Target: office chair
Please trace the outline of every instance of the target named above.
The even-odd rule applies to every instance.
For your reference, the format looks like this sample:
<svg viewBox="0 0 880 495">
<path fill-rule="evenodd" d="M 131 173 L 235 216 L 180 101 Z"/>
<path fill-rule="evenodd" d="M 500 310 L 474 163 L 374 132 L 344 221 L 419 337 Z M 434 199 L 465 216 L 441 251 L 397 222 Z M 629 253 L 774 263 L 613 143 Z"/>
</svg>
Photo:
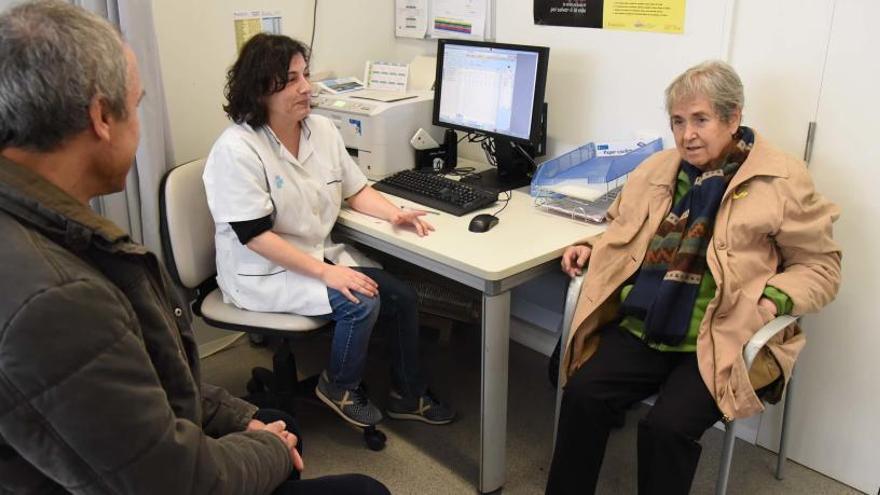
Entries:
<svg viewBox="0 0 880 495">
<path fill-rule="evenodd" d="M 773 336 L 797 321 L 797 317 L 786 315 L 780 315 L 762 327 L 749 341 L 743 349 L 743 356 L 746 369 L 750 369 L 757 354 Z M 736 420 L 725 424 L 725 435 L 723 444 L 715 493 L 717 495 L 725 495 L 727 489 L 735 439 Z M 793 392 L 794 379 L 793 374 L 786 387 L 780 438 L 780 444 L 775 477 L 779 480 L 783 480 L 785 464 L 787 458 L 787 444 L 788 436 L 787 425 Z M 564 346 L 567 341 L 574 315 L 575 308 L 579 299 L 584 276 L 580 275 L 570 281 L 566 295 L 563 318 L 561 338 Z M 556 411 L 554 427 L 554 450 L 563 391 L 562 387 L 557 386 Z M 564 373 L 562 360 L 560 357 L 558 372 L 560 377 Z"/>
<path fill-rule="evenodd" d="M 165 174 L 160 187 L 160 211 L 163 248 L 169 270 L 177 283 L 194 293 L 193 312 L 211 326 L 223 329 L 282 338 L 273 356 L 273 370 L 255 367 L 247 385 L 248 399 L 262 407 L 272 407 L 295 413 L 294 397 L 313 394 L 318 379 L 317 375 L 298 382 L 295 355 L 289 350 L 292 337 L 323 329 L 329 322 L 320 318 L 284 313 L 264 313 L 244 310 L 224 301 L 215 279 L 216 269 L 215 261 L 214 222 L 209 209 L 202 179 L 205 163 L 203 158 L 176 167 Z M 370 450 L 381 450 L 385 446 L 386 436 L 374 427 L 364 428 L 364 438 Z"/>
</svg>

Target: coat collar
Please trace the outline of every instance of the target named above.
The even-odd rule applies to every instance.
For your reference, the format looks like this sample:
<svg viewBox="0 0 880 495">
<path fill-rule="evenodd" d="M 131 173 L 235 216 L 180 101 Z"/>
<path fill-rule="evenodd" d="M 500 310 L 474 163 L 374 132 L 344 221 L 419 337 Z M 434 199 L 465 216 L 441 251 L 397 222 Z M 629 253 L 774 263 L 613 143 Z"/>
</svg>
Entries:
<svg viewBox="0 0 880 495">
<path fill-rule="evenodd" d="M 120 251 L 138 254 L 146 253 L 146 248 L 132 242 L 128 234 L 107 219 L 99 215 L 44 178 L 27 168 L 0 156 L 0 209 L 21 221 L 30 225 L 61 244 L 73 250 L 82 250 L 92 244 L 109 251 Z"/>
<path fill-rule="evenodd" d="M 726 191 L 725 196 L 741 184 L 756 176 L 788 177 L 789 173 L 786 164 L 784 154 L 765 140 L 761 135 L 755 132 L 755 143 L 747 159 L 742 165 L 733 178 Z M 658 166 L 648 168 L 648 182 L 653 186 L 671 188 L 678 173 L 681 159 L 676 149 L 669 149 L 657 153 Z"/>
<path fill-rule="evenodd" d="M 780 150 L 768 142 L 760 135 L 756 131 L 754 145 L 747 158 L 729 184 L 725 192 L 724 199 L 740 185 L 753 178 L 759 176 L 765 176 L 786 178 L 790 175 L 786 164 L 788 160 L 785 154 Z"/>
</svg>

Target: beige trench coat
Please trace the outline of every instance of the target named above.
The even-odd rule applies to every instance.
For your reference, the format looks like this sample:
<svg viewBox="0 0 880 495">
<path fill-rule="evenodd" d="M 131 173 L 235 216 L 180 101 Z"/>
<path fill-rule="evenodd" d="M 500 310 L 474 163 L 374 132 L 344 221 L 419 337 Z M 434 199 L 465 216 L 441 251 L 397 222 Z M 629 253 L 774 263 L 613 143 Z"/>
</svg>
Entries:
<svg viewBox="0 0 880 495">
<path fill-rule="evenodd" d="M 832 223 L 839 215 L 838 207 L 817 193 L 803 162 L 782 152 L 757 135 L 755 145 L 723 196 L 707 255 L 708 266 L 719 287 L 709 304 L 700 327 L 697 342 L 697 358 L 701 375 L 726 420 L 748 417 L 764 409 L 756 394 L 742 356 L 743 347 L 757 330 L 774 317 L 757 304 L 765 287 L 771 285 L 787 293 L 794 304 L 792 313 L 796 315 L 817 311 L 833 299 L 839 287 L 841 250 L 832 238 Z M 621 285 L 640 267 L 650 240 L 671 208 L 674 184 L 679 168 L 680 156 L 674 149 L 657 152 L 632 173 L 619 197 L 609 210 L 609 228 L 601 235 L 585 240 L 593 249 L 563 358 L 566 371 L 562 383 L 585 363 L 597 348 L 599 336 L 596 330 L 616 316 Z M 775 358 L 787 381 L 805 339 L 799 328 L 795 324 L 768 342 L 767 351 L 759 354 L 752 369 L 768 369 L 768 361 Z"/>
</svg>

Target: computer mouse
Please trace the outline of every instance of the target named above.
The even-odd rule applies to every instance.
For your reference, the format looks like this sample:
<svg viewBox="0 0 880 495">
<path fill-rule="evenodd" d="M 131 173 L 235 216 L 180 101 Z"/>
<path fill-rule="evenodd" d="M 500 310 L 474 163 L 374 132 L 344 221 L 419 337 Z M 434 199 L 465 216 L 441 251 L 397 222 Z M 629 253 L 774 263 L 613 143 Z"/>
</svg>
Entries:
<svg viewBox="0 0 880 495">
<path fill-rule="evenodd" d="M 488 214 L 480 214 L 473 217 L 468 228 L 470 232 L 486 232 L 495 226 L 499 221 L 498 217 Z"/>
</svg>

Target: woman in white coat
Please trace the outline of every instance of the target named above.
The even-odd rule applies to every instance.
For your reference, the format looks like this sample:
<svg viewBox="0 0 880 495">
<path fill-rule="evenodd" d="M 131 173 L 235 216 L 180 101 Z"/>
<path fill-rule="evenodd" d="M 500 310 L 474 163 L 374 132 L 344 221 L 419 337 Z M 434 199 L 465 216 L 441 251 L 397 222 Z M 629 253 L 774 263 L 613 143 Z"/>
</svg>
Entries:
<svg viewBox="0 0 880 495">
<path fill-rule="evenodd" d="M 285 312 L 330 318 L 335 322 L 329 366 L 321 375 L 316 391 L 319 398 L 346 420 L 358 426 L 371 426 L 382 420 L 382 413 L 366 396 L 361 384 L 370 334 L 381 311 L 396 322 L 390 326 L 393 389 L 386 412 L 393 418 L 418 420 L 432 424 L 451 423 L 455 413 L 435 399 L 428 390 L 419 364 L 417 298 L 413 290 L 386 272 L 351 246 L 334 242 L 329 236 L 344 199 L 353 209 L 425 235 L 434 228 L 420 217 L 425 213 L 399 209 L 367 184 L 366 178 L 348 154 L 339 132 L 327 118 L 310 114 L 310 91 L 307 46 L 286 36 L 259 34 L 247 42 L 227 75 L 225 112 L 234 123 L 219 136 L 208 157 L 203 179 L 216 228 L 217 279 L 225 300 L 250 311 Z"/>
</svg>

